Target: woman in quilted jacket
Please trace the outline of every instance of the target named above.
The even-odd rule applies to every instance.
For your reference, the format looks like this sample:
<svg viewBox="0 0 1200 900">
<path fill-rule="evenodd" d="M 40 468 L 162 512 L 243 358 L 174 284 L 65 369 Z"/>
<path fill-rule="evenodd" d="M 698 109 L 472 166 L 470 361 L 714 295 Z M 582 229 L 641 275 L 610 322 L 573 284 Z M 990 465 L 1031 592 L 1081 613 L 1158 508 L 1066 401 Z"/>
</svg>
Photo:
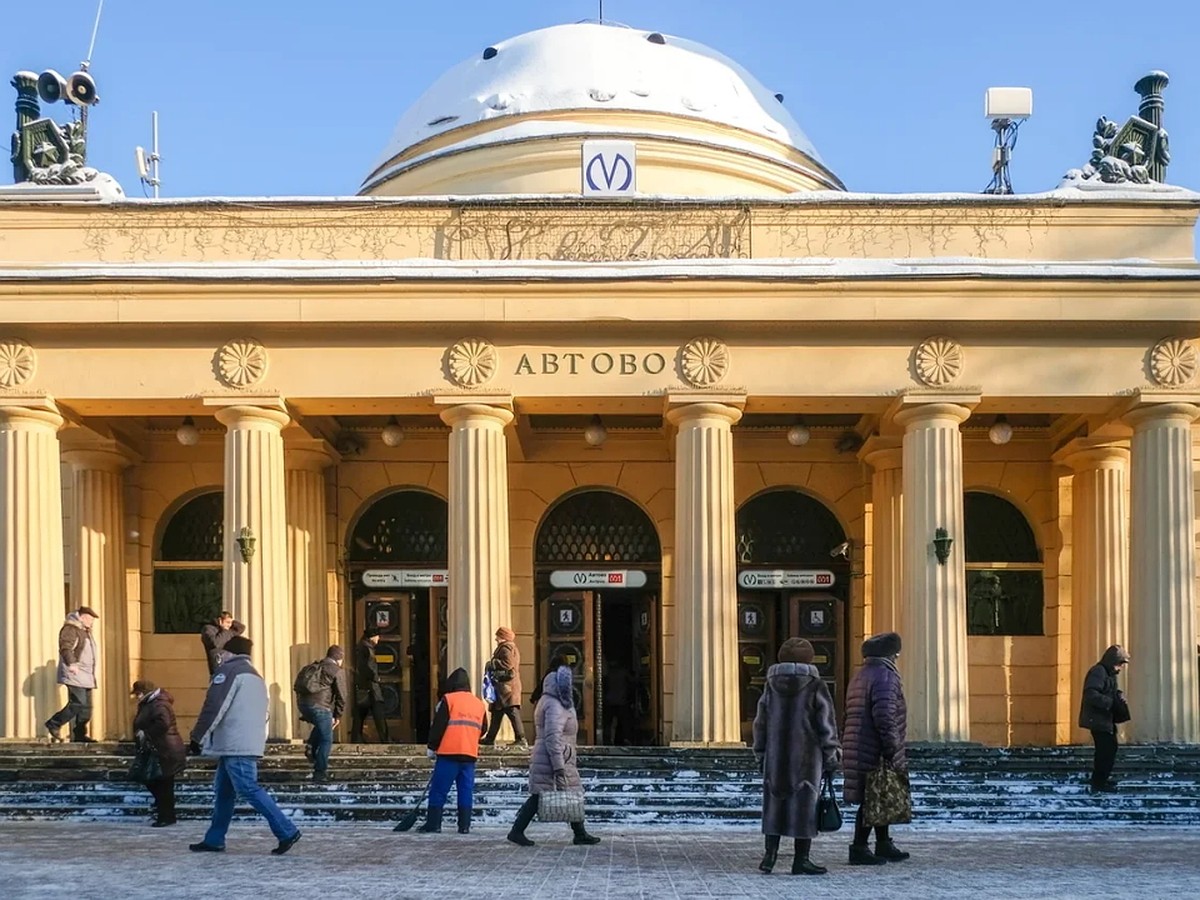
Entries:
<svg viewBox="0 0 1200 900">
<path fill-rule="evenodd" d="M 849 864 L 854 865 L 875 865 L 906 860 L 911 854 L 899 850 L 891 839 L 887 825 L 875 826 L 876 843 L 874 854 L 867 845 L 872 826 L 864 825 L 862 805 L 867 774 L 884 760 L 897 770 L 907 771 L 905 748 L 906 724 L 906 706 L 901 678 L 895 663 L 902 647 L 900 635 L 890 631 L 870 637 L 862 644 L 864 663 L 851 680 L 847 692 L 843 738 L 844 801 L 848 804 L 858 804 L 854 839 L 849 851 Z"/>
<path fill-rule="evenodd" d="M 140 743 L 147 743 L 157 757 L 162 775 L 146 783 L 155 801 L 155 817 L 152 827 L 163 827 L 176 824 L 175 797 L 175 778 L 186 766 L 186 749 L 177 728 L 172 695 L 148 680 L 139 680 L 133 684 L 131 693 L 138 701 L 133 727 Z"/>
<path fill-rule="evenodd" d="M 536 742 L 531 754 L 529 788 L 530 795 L 520 809 L 507 839 L 521 846 L 534 846 L 534 842 L 525 836 L 525 830 L 538 811 L 540 794 L 546 792 L 582 789 L 576 758 L 578 723 L 572 691 L 572 671 L 567 665 L 560 665 L 549 672 L 542 681 L 542 694 L 535 709 Z M 573 843 L 577 845 L 597 844 L 600 839 L 587 833 L 584 822 L 570 822 L 574 835 Z"/>
</svg>

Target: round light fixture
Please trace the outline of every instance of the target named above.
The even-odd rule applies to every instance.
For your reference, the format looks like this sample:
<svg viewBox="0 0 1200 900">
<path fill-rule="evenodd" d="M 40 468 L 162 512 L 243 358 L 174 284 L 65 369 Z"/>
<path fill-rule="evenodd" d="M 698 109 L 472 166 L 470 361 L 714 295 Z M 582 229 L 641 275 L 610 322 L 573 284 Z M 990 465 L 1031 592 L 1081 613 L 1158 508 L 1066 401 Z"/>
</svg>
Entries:
<svg viewBox="0 0 1200 900">
<path fill-rule="evenodd" d="M 383 429 L 381 433 L 381 439 L 386 446 L 394 448 L 400 445 L 403 441 L 405 436 L 402 428 L 394 417 L 391 417 L 388 423 Z"/>
<path fill-rule="evenodd" d="M 180 444 L 186 446 L 192 446 L 198 443 L 200 436 L 199 432 L 194 423 L 192 417 L 188 416 L 183 421 L 176 432 L 177 439 Z"/>
<path fill-rule="evenodd" d="M 1011 440 L 1013 433 L 1013 429 L 1011 425 L 1007 420 L 1005 416 L 1001 415 L 996 420 L 989 430 L 988 435 L 991 442 L 996 445 L 1002 445 L 1006 444 Z"/>
<path fill-rule="evenodd" d="M 802 423 L 797 423 L 790 428 L 787 433 L 787 440 L 792 446 L 799 447 L 806 445 L 810 441 L 811 435 L 809 427 Z"/>
<path fill-rule="evenodd" d="M 584 438 L 587 444 L 592 447 L 599 447 L 604 444 L 607 438 L 607 431 L 603 424 L 599 415 L 593 415 L 589 423 L 584 430 Z"/>
</svg>

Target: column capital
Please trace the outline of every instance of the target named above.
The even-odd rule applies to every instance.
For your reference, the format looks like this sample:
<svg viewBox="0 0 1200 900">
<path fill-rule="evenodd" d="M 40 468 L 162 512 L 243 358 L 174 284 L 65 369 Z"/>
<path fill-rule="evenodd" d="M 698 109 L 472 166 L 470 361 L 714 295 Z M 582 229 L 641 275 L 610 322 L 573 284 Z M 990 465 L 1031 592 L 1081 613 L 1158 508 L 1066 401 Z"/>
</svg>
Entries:
<svg viewBox="0 0 1200 900">
<path fill-rule="evenodd" d="M 1130 442 L 1124 439 L 1108 437 L 1091 437 L 1087 438 L 1077 438 L 1067 443 L 1052 455 L 1052 461 L 1068 466 L 1077 472 L 1103 468 L 1111 468 L 1128 466 L 1130 459 Z"/>
<path fill-rule="evenodd" d="M 898 438 L 873 435 L 864 444 L 858 454 L 859 459 L 877 472 L 901 468 L 903 460 L 903 452 L 902 441 Z"/>
<path fill-rule="evenodd" d="M 969 418 L 972 412 L 971 407 L 957 403 L 941 400 L 923 402 L 916 405 L 903 406 L 896 411 L 893 418 L 896 423 L 904 427 L 906 431 L 937 424 L 959 426 Z"/>
<path fill-rule="evenodd" d="M 215 418 L 230 430 L 242 430 L 259 429 L 281 431 L 291 420 L 287 413 L 277 408 L 253 405 L 231 405 L 222 407 L 215 412 Z"/>
<path fill-rule="evenodd" d="M 463 398 L 463 402 L 448 406 L 440 411 L 439 415 L 443 422 L 453 428 L 459 425 L 498 423 L 502 429 L 514 420 L 514 414 L 511 408 Z"/>
<path fill-rule="evenodd" d="M 131 465 L 136 459 L 113 442 L 112 447 L 100 445 L 65 449 L 61 454 L 61 458 L 72 466 L 73 470 L 99 470 L 117 473 Z"/>
<path fill-rule="evenodd" d="M 1123 415 L 1123 421 L 1138 430 L 1153 426 L 1154 424 L 1173 421 L 1179 424 L 1190 425 L 1200 417 L 1200 394 L 1184 394 L 1174 395 L 1163 393 L 1137 395 L 1139 402 Z"/>
<path fill-rule="evenodd" d="M 55 402 L 49 397 L 15 396 L 0 396 L 0 427 L 8 426 L 8 430 L 52 430 L 55 434 L 63 426 L 65 419 Z"/>
<path fill-rule="evenodd" d="M 736 424 L 742 417 L 743 413 L 740 405 L 735 405 L 706 398 L 685 403 L 681 405 L 670 405 L 665 413 L 669 422 L 677 427 L 703 419 L 714 419 L 723 420 L 730 425 Z"/>
<path fill-rule="evenodd" d="M 287 434 L 284 438 L 285 469 L 290 470 L 303 470 L 319 472 L 341 461 L 340 455 L 325 440 L 307 435 L 295 436 Z"/>
</svg>

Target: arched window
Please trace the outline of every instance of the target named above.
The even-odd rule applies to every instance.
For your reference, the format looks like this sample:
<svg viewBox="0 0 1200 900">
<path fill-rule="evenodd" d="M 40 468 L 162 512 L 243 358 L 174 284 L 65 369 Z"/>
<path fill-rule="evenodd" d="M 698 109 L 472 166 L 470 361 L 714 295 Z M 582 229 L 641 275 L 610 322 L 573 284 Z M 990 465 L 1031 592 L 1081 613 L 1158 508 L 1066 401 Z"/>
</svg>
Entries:
<svg viewBox="0 0 1200 900">
<path fill-rule="evenodd" d="M 987 492 L 971 491 L 964 494 L 965 531 L 965 554 L 967 577 L 968 633 L 976 635 L 1040 635 L 1044 633 L 1043 616 L 1044 596 L 1041 554 L 1033 530 L 1021 512 L 1009 501 Z"/>
<path fill-rule="evenodd" d="M 739 564 L 748 565 L 786 565 L 827 567 L 831 559 L 830 553 L 847 539 L 834 514 L 821 502 L 799 491 L 791 489 L 779 489 L 762 493 L 745 503 L 736 513 L 737 552 Z"/>
<path fill-rule="evenodd" d="M 578 492 L 563 499 L 546 516 L 537 532 L 536 561 L 539 566 L 579 563 L 637 563 L 658 565 L 661 559 L 660 542 L 653 522 L 635 503 L 616 493 L 599 489 Z"/>
<path fill-rule="evenodd" d="M 197 633 L 204 624 L 214 618 L 222 610 L 222 582 L 224 542 L 223 491 L 204 492 L 187 501 L 174 512 L 161 531 L 153 564 L 153 606 L 156 633 Z"/>
<path fill-rule="evenodd" d="M 349 541 L 348 556 L 350 562 L 403 564 L 419 566 L 446 566 L 448 558 L 448 506 L 446 501 L 437 495 L 420 490 L 401 489 L 382 497 L 366 510 L 355 525 Z"/>
</svg>

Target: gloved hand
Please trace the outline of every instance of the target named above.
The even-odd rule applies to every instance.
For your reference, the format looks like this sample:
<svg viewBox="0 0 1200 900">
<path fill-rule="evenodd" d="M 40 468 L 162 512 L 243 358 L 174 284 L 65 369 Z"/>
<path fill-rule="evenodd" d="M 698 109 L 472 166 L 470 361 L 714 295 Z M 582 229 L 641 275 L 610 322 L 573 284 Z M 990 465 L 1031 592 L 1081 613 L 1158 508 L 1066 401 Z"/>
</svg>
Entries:
<svg viewBox="0 0 1200 900">
<path fill-rule="evenodd" d="M 427 757 L 431 760 L 437 760 L 437 754 L 435 750 L 426 748 L 426 753 Z"/>
<path fill-rule="evenodd" d="M 565 772 L 556 772 L 554 775 L 554 780 L 555 790 L 561 791 L 568 789 L 568 780 Z"/>
<path fill-rule="evenodd" d="M 200 744 L 193 740 L 189 740 L 187 747 L 187 751 L 188 755 L 199 755 L 202 751 Z"/>
</svg>

